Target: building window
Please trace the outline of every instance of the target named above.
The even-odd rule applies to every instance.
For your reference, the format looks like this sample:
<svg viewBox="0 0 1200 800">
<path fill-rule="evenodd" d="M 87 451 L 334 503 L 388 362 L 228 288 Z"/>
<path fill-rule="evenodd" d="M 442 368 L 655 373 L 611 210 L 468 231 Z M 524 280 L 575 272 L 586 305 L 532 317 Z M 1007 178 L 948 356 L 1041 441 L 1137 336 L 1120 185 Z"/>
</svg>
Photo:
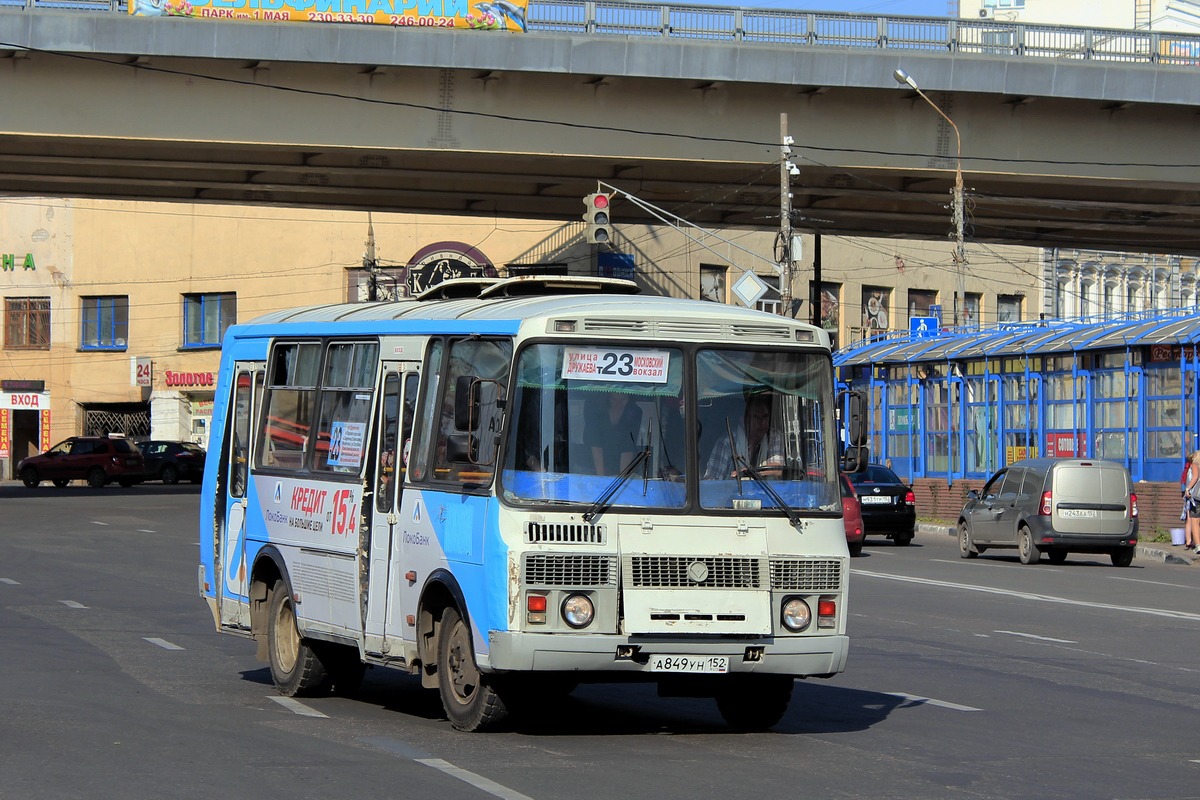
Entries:
<svg viewBox="0 0 1200 800">
<path fill-rule="evenodd" d="M 128 296 L 81 297 L 81 312 L 82 328 L 80 344 L 81 349 L 122 350 L 127 349 L 128 325 Z"/>
<path fill-rule="evenodd" d="M 891 289 L 883 287 L 863 286 L 862 291 L 862 306 L 863 326 L 867 337 L 878 335 L 889 330 L 889 316 L 888 312 L 891 296 Z"/>
<path fill-rule="evenodd" d="M 781 306 L 780 279 L 778 276 L 768 276 L 758 275 L 757 277 L 770 288 L 754 305 L 757 310 L 764 311 L 773 314 L 779 314 Z"/>
<path fill-rule="evenodd" d="M 982 299 L 981 295 L 977 293 L 966 293 L 964 297 L 964 304 L 962 326 L 970 328 L 979 328 L 980 320 L 979 312 Z"/>
<path fill-rule="evenodd" d="M 406 269 L 402 267 L 382 267 L 377 270 L 375 277 L 375 299 L 379 301 L 393 301 L 406 296 Z M 347 302 L 367 302 L 371 300 L 371 274 L 367 270 L 356 268 L 347 271 Z"/>
<path fill-rule="evenodd" d="M 1019 295 L 999 295 L 997 299 L 997 320 L 1002 323 L 1009 322 L 1016 322 L 1022 320 L 1022 305 L 1023 297 Z"/>
<path fill-rule="evenodd" d="M 10 349 L 39 349 L 48 350 L 50 346 L 50 298 L 6 298 L 5 303 L 5 348 Z"/>
<path fill-rule="evenodd" d="M 236 321 L 236 294 L 232 293 L 184 294 L 184 347 L 206 347 L 219 346 L 226 329 Z"/>
<path fill-rule="evenodd" d="M 723 266 L 700 264 L 700 287 L 699 298 L 704 300 L 723 303 L 727 302 L 726 283 L 727 268 Z"/>
<path fill-rule="evenodd" d="M 931 306 L 937 306 L 937 291 L 910 289 L 908 292 L 908 312 L 909 318 L 929 316 L 931 312 Z"/>
</svg>

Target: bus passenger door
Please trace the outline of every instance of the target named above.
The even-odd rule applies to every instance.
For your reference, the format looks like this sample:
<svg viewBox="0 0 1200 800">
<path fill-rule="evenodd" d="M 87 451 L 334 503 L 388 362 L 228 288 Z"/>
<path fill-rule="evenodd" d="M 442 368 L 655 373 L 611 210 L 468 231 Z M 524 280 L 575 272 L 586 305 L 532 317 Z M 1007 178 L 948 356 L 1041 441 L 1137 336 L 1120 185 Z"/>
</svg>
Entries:
<svg viewBox="0 0 1200 800">
<path fill-rule="evenodd" d="M 400 532 L 397 515 L 404 483 L 409 445 L 413 427 L 413 413 L 417 399 L 419 364 L 409 363 L 385 362 L 374 447 L 376 461 L 372 479 L 374 483 L 366 630 L 367 651 L 398 654 L 395 640 L 404 627 L 388 617 L 398 605 L 390 601 L 392 596 L 399 591 L 401 565 L 392 563 L 398 559 L 400 551 L 399 543 L 393 540 Z"/>
<path fill-rule="evenodd" d="M 235 366 L 235 377 L 228 402 L 229 428 L 221 466 L 223 474 L 219 484 L 224 495 L 218 499 L 218 508 L 225 512 L 217 551 L 221 574 L 217 591 L 221 625 L 249 628 L 248 569 L 246 562 L 246 512 L 249 488 L 249 471 L 251 462 L 252 424 L 261 399 L 265 366 L 263 362 L 238 362 Z"/>
</svg>

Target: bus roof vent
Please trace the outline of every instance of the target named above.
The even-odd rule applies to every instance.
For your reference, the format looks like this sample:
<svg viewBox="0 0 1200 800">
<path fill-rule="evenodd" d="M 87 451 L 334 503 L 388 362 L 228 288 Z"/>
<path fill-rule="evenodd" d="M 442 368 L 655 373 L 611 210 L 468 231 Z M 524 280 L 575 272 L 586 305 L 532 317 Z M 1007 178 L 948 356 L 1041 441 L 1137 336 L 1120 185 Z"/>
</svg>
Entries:
<svg viewBox="0 0 1200 800">
<path fill-rule="evenodd" d="M 611 318 L 597 318 L 587 317 L 582 320 L 582 332 L 609 333 L 629 333 L 650 334 L 653 328 L 653 323 L 649 321 Z"/>
<path fill-rule="evenodd" d="M 445 280 L 416 295 L 416 300 L 421 301 L 472 298 L 480 297 L 485 289 L 501 281 L 499 278 L 485 277 L 468 277 Z"/>
<path fill-rule="evenodd" d="M 731 336 L 736 337 L 745 337 L 757 339 L 778 339 L 786 341 L 792 341 L 792 329 L 784 325 L 754 324 L 735 323 L 731 327 Z"/>
<path fill-rule="evenodd" d="M 575 294 L 636 294 L 641 291 L 636 283 L 628 280 L 598 277 L 578 276 L 524 275 L 499 281 L 480 292 L 479 297 L 484 298 L 515 296 Z"/>
</svg>

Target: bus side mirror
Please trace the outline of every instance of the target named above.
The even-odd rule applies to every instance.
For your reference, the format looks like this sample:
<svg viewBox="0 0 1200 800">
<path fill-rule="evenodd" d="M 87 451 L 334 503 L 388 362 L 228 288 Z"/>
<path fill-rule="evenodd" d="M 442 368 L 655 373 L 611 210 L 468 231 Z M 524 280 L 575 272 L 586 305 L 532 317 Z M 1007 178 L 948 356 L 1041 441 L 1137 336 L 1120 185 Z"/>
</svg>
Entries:
<svg viewBox="0 0 1200 800">
<path fill-rule="evenodd" d="M 868 451 L 866 447 L 860 446 L 852 446 L 846 448 L 841 460 L 841 470 L 845 472 L 858 472 L 866 466 L 868 458 Z"/>
<path fill-rule="evenodd" d="M 867 443 L 867 431 L 865 423 L 866 405 L 864 395 L 860 392 L 852 391 L 848 393 L 847 425 L 848 441 L 851 446 L 861 448 Z"/>
</svg>

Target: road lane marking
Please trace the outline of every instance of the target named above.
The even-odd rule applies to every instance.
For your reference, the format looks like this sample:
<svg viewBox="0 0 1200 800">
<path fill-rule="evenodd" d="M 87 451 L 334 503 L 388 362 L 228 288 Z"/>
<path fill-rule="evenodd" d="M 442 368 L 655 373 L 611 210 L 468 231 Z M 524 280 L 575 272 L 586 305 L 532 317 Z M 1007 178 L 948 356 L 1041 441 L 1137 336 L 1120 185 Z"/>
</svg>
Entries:
<svg viewBox="0 0 1200 800">
<path fill-rule="evenodd" d="M 269 695 L 268 698 L 280 704 L 297 715 L 320 718 L 327 718 L 327 715 L 309 707 L 290 697 L 279 696 L 275 695 Z"/>
<path fill-rule="evenodd" d="M 174 650 L 181 651 L 186 649 L 182 647 L 160 638 L 154 637 L 143 637 L 145 641 L 167 650 Z"/>
<path fill-rule="evenodd" d="M 1049 642 L 1063 644 L 1078 644 L 1078 642 L 1073 640 L 1067 640 L 1037 635 L 1028 633 L 1004 630 L 997 630 L 993 633 L 1003 634 Z"/>
<path fill-rule="evenodd" d="M 931 562 L 964 565 L 970 563 L 973 568 L 978 565 L 986 565 L 998 567 L 1008 567 L 1012 565 L 1009 562 L 997 561 L 989 559 L 967 561 L 969 560 L 961 559 L 930 559 Z M 1040 566 L 1038 572 L 1060 572 L 1060 569 L 1051 567 Z M 1016 553 L 1015 549 L 1011 555 L 1015 558 Z"/>
<path fill-rule="evenodd" d="M 11 585 L 20 585 L 19 582 L 9 578 L 0 578 L 0 583 L 3 583 Z"/>
<path fill-rule="evenodd" d="M 928 705 L 966 712 L 978 712 L 984 710 L 982 709 L 958 704 L 926 697 L 918 696 L 905 693 L 891 692 L 884 692 L 883 694 L 900 698 L 905 700 L 914 705 Z"/>
<path fill-rule="evenodd" d="M 530 797 L 507 787 L 440 759 L 434 758 L 427 759 L 413 759 L 418 763 L 434 768 L 492 795 L 507 800 L 533 800 Z"/>
<path fill-rule="evenodd" d="M 1195 621 L 1200 621 L 1200 613 L 1196 613 L 1086 601 L 1074 600 L 1068 598 L 966 584 L 875 572 L 854 568 L 851 573 L 863 576 L 920 584 L 937 587 L 979 592 L 1048 603 L 1079 606 L 1094 609 L 1117 611 Z"/>
<path fill-rule="evenodd" d="M 102 526 L 107 526 L 110 524 L 105 522 L 95 520 L 91 520 L 91 523 L 94 524 Z"/>
<path fill-rule="evenodd" d="M 528 796 L 440 759 L 430 757 L 404 742 L 390 737 L 369 737 L 361 740 L 365 744 L 399 755 L 443 772 L 504 800 L 532 800 Z"/>
<path fill-rule="evenodd" d="M 145 529 L 137 529 L 137 532 L 148 533 L 156 533 L 156 531 L 155 530 Z"/>
<path fill-rule="evenodd" d="M 59 602 L 71 608 L 80 609 L 86 609 L 87 606 L 72 600 L 60 600 Z"/>
<path fill-rule="evenodd" d="M 1158 581 L 1153 581 L 1141 579 L 1113 576 L 1108 577 L 1113 580 L 1119 580 L 1177 588 L 1194 590 L 1199 587 Z"/>
</svg>

